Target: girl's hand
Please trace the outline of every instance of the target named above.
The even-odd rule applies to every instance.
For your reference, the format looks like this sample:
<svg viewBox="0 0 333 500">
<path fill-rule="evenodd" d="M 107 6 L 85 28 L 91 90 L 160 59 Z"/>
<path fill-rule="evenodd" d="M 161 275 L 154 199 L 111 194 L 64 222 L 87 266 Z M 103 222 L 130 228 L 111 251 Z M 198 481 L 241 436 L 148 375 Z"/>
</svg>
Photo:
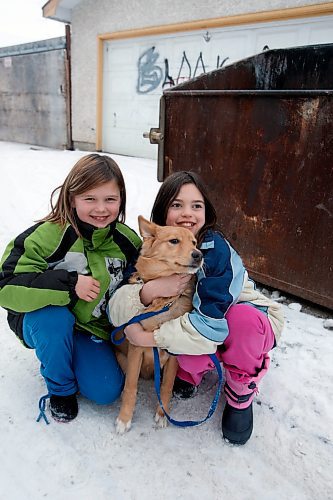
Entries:
<svg viewBox="0 0 333 500">
<path fill-rule="evenodd" d="M 85 301 L 90 302 L 96 299 L 100 291 L 100 285 L 98 281 L 91 276 L 78 275 L 78 279 L 75 288 L 75 292 L 79 298 Z"/>
<path fill-rule="evenodd" d="M 123 330 L 125 334 L 130 343 L 136 346 L 145 347 L 156 347 L 156 341 L 155 343 L 153 332 L 144 330 L 140 323 L 135 323 L 128 326 Z"/>
<path fill-rule="evenodd" d="M 141 290 L 140 295 L 140 299 L 143 305 L 148 306 L 155 299 L 159 297 L 171 297 L 182 294 L 186 288 L 188 283 L 191 279 L 193 275 L 189 274 L 174 274 L 170 276 L 158 278 L 145 283 Z"/>
</svg>

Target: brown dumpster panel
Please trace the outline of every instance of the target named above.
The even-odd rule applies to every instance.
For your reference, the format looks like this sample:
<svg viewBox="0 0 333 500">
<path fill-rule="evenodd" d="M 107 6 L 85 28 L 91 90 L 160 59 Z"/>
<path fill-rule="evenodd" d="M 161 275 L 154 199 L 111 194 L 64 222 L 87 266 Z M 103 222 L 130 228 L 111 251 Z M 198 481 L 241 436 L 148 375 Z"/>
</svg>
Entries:
<svg viewBox="0 0 333 500">
<path fill-rule="evenodd" d="M 242 60 L 222 69 L 213 71 L 208 74 L 204 74 L 177 86 L 173 90 L 186 90 L 233 89 L 258 89 L 262 90 L 269 89 L 289 90 L 312 89 L 318 90 L 332 88 L 333 68 L 332 50 L 333 45 L 324 44 L 310 47 L 298 47 L 291 49 L 282 49 L 264 52 L 249 58 Z"/>
<path fill-rule="evenodd" d="M 251 276 L 260 282 L 333 309 L 333 92 L 313 89 L 273 91 L 228 91 L 209 89 L 209 73 L 203 90 L 191 91 L 189 82 L 163 94 L 161 125 L 164 129 L 163 164 L 159 168 L 163 178 L 177 170 L 193 170 L 200 174 L 207 184 L 218 214 L 218 221 L 226 237 L 240 254 Z M 217 78 L 214 71 L 214 87 Z"/>
</svg>

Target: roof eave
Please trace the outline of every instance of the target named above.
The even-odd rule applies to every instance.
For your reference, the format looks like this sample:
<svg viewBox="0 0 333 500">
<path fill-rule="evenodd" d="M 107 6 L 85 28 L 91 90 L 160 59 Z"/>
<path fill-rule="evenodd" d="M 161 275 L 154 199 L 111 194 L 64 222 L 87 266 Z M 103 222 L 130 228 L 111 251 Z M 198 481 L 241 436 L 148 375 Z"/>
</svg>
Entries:
<svg viewBox="0 0 333 500">
<path fill-rule="evenodd" d="M 43 17 L 61 22 L 67 23 L 71 23 L 72 17 L 72 10 L 81 0 L 50 0 L 42 7 Z"/>
</svg>

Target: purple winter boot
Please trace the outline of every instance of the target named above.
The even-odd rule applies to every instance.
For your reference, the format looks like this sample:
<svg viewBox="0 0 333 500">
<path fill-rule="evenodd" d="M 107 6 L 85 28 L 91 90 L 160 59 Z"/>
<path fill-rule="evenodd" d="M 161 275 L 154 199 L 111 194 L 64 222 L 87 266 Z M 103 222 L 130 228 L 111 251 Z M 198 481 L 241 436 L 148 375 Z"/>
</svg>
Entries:
<svg viewBox="0 0 333 500">
<path fill-rule="evenodd" d="M 225 440 L 233 444 L 242 445 L 246 443 L 252 434 L 253 426 L 253 419 L 252 402 L 254 397 L 258 392 L 258 385 L 260 381 L 266 374 L 269 367 L 270 361 L 268 354 L 265 354 L 262 367 L 258 374 L 254 376 L 250 376 L 230 365 L 225 365 L 226 380 L 224 390 L 226 397 L 226 404 L 222 418 L 222 432 Z"/>
</svg>

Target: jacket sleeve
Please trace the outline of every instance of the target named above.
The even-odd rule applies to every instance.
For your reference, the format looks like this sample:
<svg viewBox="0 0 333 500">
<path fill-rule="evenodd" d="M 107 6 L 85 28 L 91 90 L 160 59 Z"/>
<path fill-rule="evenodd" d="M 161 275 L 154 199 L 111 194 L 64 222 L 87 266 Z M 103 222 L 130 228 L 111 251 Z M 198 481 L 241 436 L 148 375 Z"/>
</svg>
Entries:
<svg viewBox="0 0 333 500">
<path fill-rule="evenodd" d="M 154 337 L 156 344 L 161 348 L 167 349 L 171 354 L 189 354 L 193 355 L 212 354 L 216 352 L 218 343 L 212 341 L 204 337 L 194 328 L 189 320 L 189 314 L 187 313 L 180 317 L 162 324 L 159 329 L 155 330 Z"/>
<path fill-rule="evenodd" d="M 189 313 L 188 318 L 193 327 L 205 338 L 218 343 L 222 343 L 228 335 L 228 325 L 225 316 L 228 310 L 237 300 L 242 290 L 246 272 L 241 259 L 234 249 L 220 235 L 216 235 L 211 245 L 204 254 L 204 266 L 198 273 L 198 279 L 195 293 L 193 299 L 193 311 Z"/>
<path fill-rule="evenodd" d="M 191 324 L 188 319 L 188 314 L 165 323 L 159 329 L 154 332 L 154 337 L 158 346 L 165 349 L 174 354 L 207 354 L 214 353 L 217 347 L 216 343 L 204 338 Z M 113 295 L 108 306 L 108 314 L 110 322 L 115 326 L 119 326 L 127 322 L 133 317 L 145 311 L 145 307 L 140 300 L 140 291 L 143 285 L 139 284 L 132 284 L 130 285 L 125 285 L 118 289 Z"/>
<path fill-rule="evenodd" d="M 48 269 L 48 264 L 45 257 L 42 254 L 41 248 L 30 233 L 29 237 L 18 237 L 8 245 L 0 264 L 0 306 L 18 312 L 29 312 L 50 305 L 68 306 L 73 307 L 78 299 L 75 292 L 75 287 L 78 276 L 76 272 L 69 272 L 62 269 L 56 270 Z"/>
<path fill-rule="evenodd" d="M 141 284 L 125 284 L 116 290 L 112 296 L 107 307 L 107 312 L 109 319 L 113 326 L 119 326 L 128 322 L 132 318 L 145 311 L 145 307 L 140 300 L 140 292 L 143 285 Z"/>
</svg>

